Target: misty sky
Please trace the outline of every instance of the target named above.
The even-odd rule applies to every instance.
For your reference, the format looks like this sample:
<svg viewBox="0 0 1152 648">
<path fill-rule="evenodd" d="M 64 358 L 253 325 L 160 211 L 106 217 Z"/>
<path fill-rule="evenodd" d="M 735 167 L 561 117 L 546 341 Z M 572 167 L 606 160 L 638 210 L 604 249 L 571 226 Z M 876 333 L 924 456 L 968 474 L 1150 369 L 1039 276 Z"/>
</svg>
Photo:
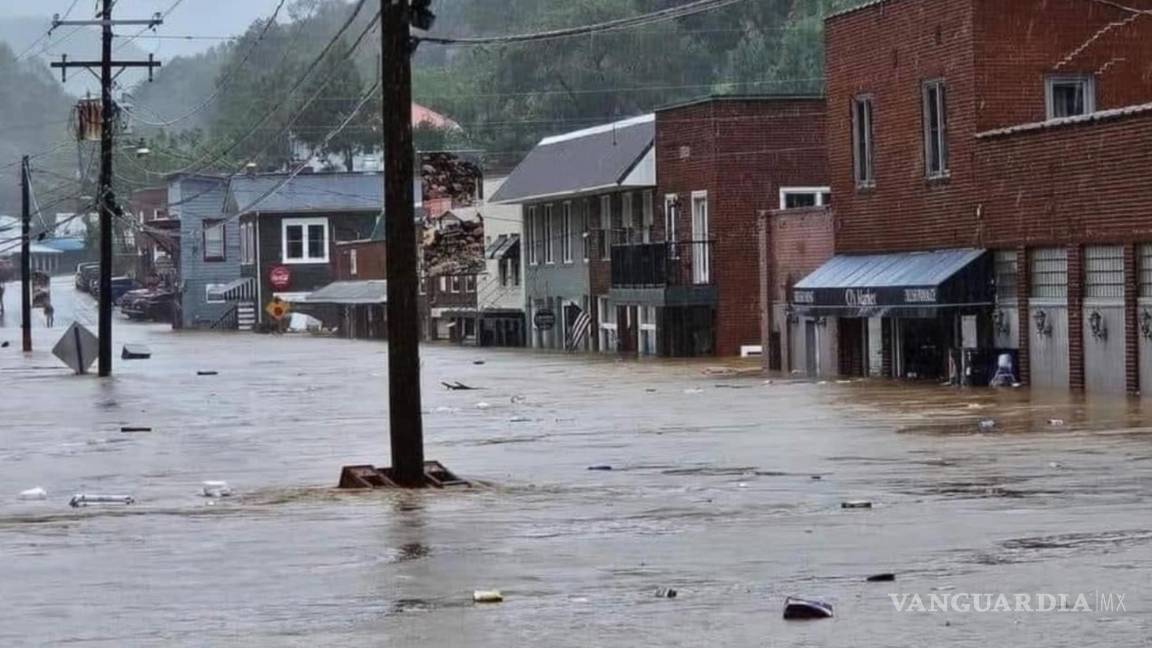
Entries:
<svg viewBox="0 0 1152 648">
<path fill-rule="evenodd" d="M 252 21 L 270 15 L 279 0 L 184 0 L 169 16 L 156 33 L 163 35 L 230 36 L 243 32 Z M 0 18 L 13 17 L 43 18 L 46 30 L 54 13 L 64 14 L 73 0 L 0 0 Z M 196 53 L 220 42 L 216 40 L 179 40 L 148 38 L 142 36 L 137 42 L 143 50 L 165 57 Z M 154 13 L 166 11 L 177 0 L 117 0 L 114 17 L 146 18 Z M 86 19 L 93 18 L 97 4 L 96 0 L 79 0 L 69 19 Z"/>
</svg>

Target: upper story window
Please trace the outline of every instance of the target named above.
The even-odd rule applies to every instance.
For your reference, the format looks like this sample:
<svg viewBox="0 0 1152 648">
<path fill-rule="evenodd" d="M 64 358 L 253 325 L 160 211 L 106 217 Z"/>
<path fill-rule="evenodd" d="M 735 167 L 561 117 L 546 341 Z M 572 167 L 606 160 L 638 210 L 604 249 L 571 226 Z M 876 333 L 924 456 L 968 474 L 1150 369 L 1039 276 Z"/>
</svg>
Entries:
<svg viewBox="0 0 1152 648">
<path fill-rule="evenodd" d="M 831 193 L 829 187 L 782 187 L 780 191 L 780 209 L 790 209 L 831 206 Z"/>
<path fill-rule="evenodd" d="M 1084 115 L 1095 112 L 1095 88 L 1094 77 L 1090 75 L 1057 75 L 1046 78 L 1046 93 L 1047 119 L 1054 119 Z"/>
<path fill-rule="evenodd" d="M 544 263 L 551 264 L 555 263 L 554 255 L 553 226 L 553 206 L 550 204 L 544 207 L 543 224 L 540 231 L 540 235 L 543 241 L 544 251 Z"/>
<path fill-rule="evenodd" d="M 601 259 L 607 261 L 611 259 L 611 238 L 614 224 L 612 199 L 612 195 L 603 195 L 600 199 L 601 201 L 600 216 L 600 245 Z"/>
<path fill-rule="evenodd" d="M 223 220 L 219 220 L 205 219 L 202 224 L 203 228 L 203 260 L 206 262 L 226 261 L 226 255 L 225 224 Z"/>
<path fill-rule="evenodd" d="M 677 225 L 679 205 L 679 200 L 677 194 L 669 194 L 665 196 L 664 203 L 665 227 L 665 240 L 669 242 L 675 242 L 677 239 Z"/>
<path fill-rule="evenodd" d="M 943 80 L 934 80 L 925 83 L 923 87 L 923 117 L 925 164 L 925 170 L 927 177 L 931 178 L 947 176 L 949 171 L 948 162 L 946 89 Z"/>
<path fill-rule="evenodd" d="M 561 258 L 564 263 L 572 263 L 573 259 L 572 252 L 572 202 L 565 202 L 562 206 L 559 238 Z"/>
<path fill-rule="evenodd" d="M 871 187 L 875 185 L 875 181 L 873 165 L 874 154 L 873 129 L 873 101 L 871 96 L 859 96 L 854 99 L 852 107 L 854 159 L 854 168 L 855 180 L 858 187 Z"/>
<path fill-rule="evenodd" d="M 538 235 L 536 218 L 538 209 L 534 206 L 527 209 L 527 216 L 525 220 L 525 242 L 529 265 L 537 265 L 539 260 L 537 242 Z"/>
<path fill-rule="evenodd" d="M 329 226 L 327 218 L 307 218 L 293 219 L 289 218 L 282 221 L 282 254 L 284 263 L 327 263 L 329 259 L 328 255 L 329 247 Z"/>
</svg>

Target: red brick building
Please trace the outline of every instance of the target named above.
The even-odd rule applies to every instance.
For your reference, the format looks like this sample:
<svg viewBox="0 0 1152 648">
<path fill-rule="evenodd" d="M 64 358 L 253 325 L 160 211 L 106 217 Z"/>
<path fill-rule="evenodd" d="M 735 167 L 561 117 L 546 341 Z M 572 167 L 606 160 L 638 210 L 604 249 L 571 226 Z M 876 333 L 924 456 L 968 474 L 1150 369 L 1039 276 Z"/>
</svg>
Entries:
<svg viewBox="0 0 1152 648">
<path fill-rule="evenodd" d="M 1109 3 L 1078 0 L 884 0 L 828 17 L 826 31 L 829 166 L 835 209 L 838 278 L 830 265 L 800 283 L 794 306 L 811 313 L 835 316 L 842 372 L 928 377 L 963 374 L 974 381 L 1000 352 L 1017 353 L 1016 378 L 1044 386 L 1137 391 L 1152 375 L 1152 317 L 1140 300 L 1151 296 L 1152 236 L 1148 222 L 1152 190 L 1145 178 L 1152 121 L 1152 16 Z M 870 268 L 866 280 L 845 279 L 853 261 L 857 275 Z M 1152 8 L 1152 2 L 1141 0 L 1125 4 L 1140 11 Z"/>
<path fill-rule="evenodd" d="M 612 262 L 612 299 L 627 306 L 657 307 L 658 335 L 664 355 L 739 355 L 742 348 L 761 345 L 761 299 L 759 286 L 759 216 L 784 206 L 815 206 L 827 203 L 824 136 L 825 101 L 818 97 L 760 96 L 717 96 L 657 111 L 655 144 L 657 217 L 653 225 L 652 242 L 616 247 Z M 654 260 L 661 270 L 658 280 L 630 275 L 645 275 L 646 260 Z"/>
</svg>

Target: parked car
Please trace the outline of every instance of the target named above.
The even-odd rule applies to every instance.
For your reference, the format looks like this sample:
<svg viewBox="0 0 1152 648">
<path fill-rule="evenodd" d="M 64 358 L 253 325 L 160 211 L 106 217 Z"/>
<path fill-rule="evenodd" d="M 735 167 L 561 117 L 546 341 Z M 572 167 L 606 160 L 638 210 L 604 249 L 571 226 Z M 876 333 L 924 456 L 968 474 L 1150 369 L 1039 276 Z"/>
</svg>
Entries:
<svg viewBox="0 0 1152 648">
<path fill-rule="evenodd" d="M 139 320 L 170 321 L 176 293 L 166 289 L 139 289 L 130 291 L 124 294 L 120 302 L 120 309 L 122 314 L 129 319 Z"/>
<path fill-rule="evenodd" d="M 91 262 L 79 264 L 77 268 L 75 283 L 77 289 L 86 292 L 92 292 L 92 283 L 98 281 L 99 273 L 99 263 Z"/>
<path fill-rule="evenodd" d="M 118 303 L 119 299 L 129 291 L 139 289 L 140 285 L 132 278 L 127 276 L 111 277 L 112 288 L 111 295 L 113 304 Z M 92 283 L 91 290 L 91 294 L 98 299 L 100 298 L 99 281 L 98 276 Z"/>
</svg>

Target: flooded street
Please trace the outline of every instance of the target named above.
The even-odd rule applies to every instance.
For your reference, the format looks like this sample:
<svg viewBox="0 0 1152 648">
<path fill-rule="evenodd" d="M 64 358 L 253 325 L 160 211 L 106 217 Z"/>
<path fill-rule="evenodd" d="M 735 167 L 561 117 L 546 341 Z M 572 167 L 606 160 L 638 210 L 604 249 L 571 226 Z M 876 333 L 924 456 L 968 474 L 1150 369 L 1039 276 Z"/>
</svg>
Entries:
<svg viewBox="0 0 1152 648">
<path fill-rule="evenodd" d="M 426 454 L 481 485 L 469 491 L 358 494 L 333 491 L 342 464 L 388 463 L 386 357 L 383 343 L 294 336 L 172 332 L 165 326 L 116 320 L 118 343 L 148 344 L 152 360 L 116 362 L 113 380 L 73 376 L 48 351 L 73 317 L 95 329 L 95 306 L 63 280 L 53 285 L 58 327 L 45 331 L 37 310 L 36 351 L 26 358 L 19 351 L 19 290 L 10 283 L 0 353 L 0 419 L 0 646 L 320 646 L 324 645 L 549 646 L 1144 646 L 1152 632 L 1148 574 L 1152 563 L 1152 408 L 1133 401 L 860 382 L 826 383 L 705 374 L 716 362 L 645 362 L 430 345 L 422 348 Z M 1086 593 L 1124 592 L 1126 612 L 981 614 L 896 612 L 889 593 L 977 592 Z M 796 624 L 780 619 L 788 595 L 826 599 L 837 611 L 832 620 Z M 138 503 L 69 509 L 68 498 L 80 492 L 133 495 Z M 212 501 L 199 494 L 204 480 L 227 480 L 236 494 Z M 477 589 L 500 589 L 505 603 L 475 606 L 470 598 Z M 21 501 L 17 494 L 38 485 L 49 491 L 45 501 Z M 482 389 L 448 392 L 440 381 L 459 381 Z M 870 500 L 872 509 L 842 510 L 844 500 Z M 880 571 L 896 573 L 895 583 L 864 582 Z M 674 600 L 654 596 L 662 586 L 679 590 Z M 150 426 L 149 432 L 121 433 L 121 426 Z"/>
</svg>

